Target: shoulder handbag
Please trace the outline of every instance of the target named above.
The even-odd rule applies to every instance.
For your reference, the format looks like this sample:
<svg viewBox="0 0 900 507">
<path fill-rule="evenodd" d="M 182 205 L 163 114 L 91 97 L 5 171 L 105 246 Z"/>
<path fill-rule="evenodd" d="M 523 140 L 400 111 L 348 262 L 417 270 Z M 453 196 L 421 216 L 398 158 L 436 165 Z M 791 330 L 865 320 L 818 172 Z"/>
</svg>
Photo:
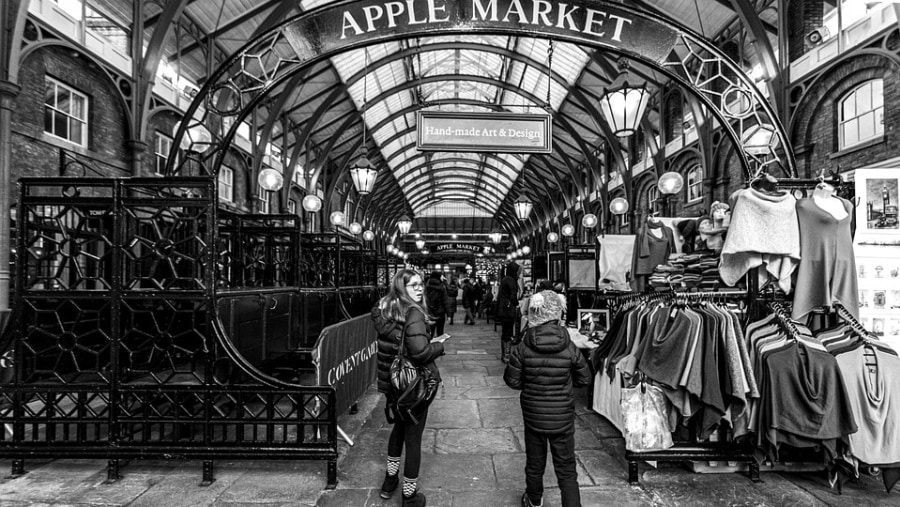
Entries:
<svg viewBox="0 0 900 507">
<path fill-rule="evenodd" d="M 430 404 L 436 395 L 439 382 L 428 367 L 415 365 L 407 356 L 405 343 L 406 329 L 404 324 L 401 331 L 400 342 L 397 355 L 390 366 L 390 386 L 386 414 L 389 423 L 393 423 L 398 416 L 417 425 L 418 419 L 413 413 Z"/>
</svg>

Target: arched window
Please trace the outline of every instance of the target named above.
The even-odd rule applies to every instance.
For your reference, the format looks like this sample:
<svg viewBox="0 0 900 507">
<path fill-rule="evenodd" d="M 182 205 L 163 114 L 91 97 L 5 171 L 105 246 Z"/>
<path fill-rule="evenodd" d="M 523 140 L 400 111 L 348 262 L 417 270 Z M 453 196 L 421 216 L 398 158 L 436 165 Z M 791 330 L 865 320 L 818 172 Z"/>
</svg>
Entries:
<svg viewBox="0 0 900 507">
<path fill-rule="evenodd" d="M 839 123 L 838 127 L 839 139 L 839 149 L 846 149 L 870 140 L 883 136 L 884 129 L 883 120 L 884 114 L 883 79 L 875 79 L 866 82 L 849 92 L 839 103 Z"/>
<path fill-rule="evenodd" d="M 696 165 L 687 172 L 686 183 L 687 202 L 689 203 L 697 201 L 703 198 L 703 171 L 701 165 Z"/>
</svg>

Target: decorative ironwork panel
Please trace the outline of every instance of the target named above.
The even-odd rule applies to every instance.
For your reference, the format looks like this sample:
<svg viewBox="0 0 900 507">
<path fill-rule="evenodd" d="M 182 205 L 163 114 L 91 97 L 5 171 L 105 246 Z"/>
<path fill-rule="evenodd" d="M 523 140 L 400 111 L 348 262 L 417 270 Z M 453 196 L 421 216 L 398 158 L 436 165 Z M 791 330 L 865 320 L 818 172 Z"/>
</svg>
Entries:
<svg viewBox="0 0 900 507">
<path fill-rule="evenodd" d="M 207 382 L 207 373 L 213 357 L 212 351 L 216 350 L 213 336 L 208 333 L 209 309 L 205 300 L 165 298 L 125 298 L 121 305 L 122 336 L 119 350 L 122 382 L 160 384 L 203 384 Z"/>
<path fill-rule="evenodd" d="M 64 390 L 45 387 L 41 389 L 13 388 L 0 390 L 0 450 L 12 444 L 24 442 L 47 445 L 54 444 L 72 446 L 88 444 L 105 443 L 110 442 L 110 428 L 111 410 L 110 393 L 102 390 L 88 390 L 75 387 Z"/>
<path fill-rule="evenodd" d="M 335 243 L 305 243 L 301 251 L 300 268 L 302 286 L 308 288 L 326 288 L 335 287 L 335 274 L 337 270 L 337 261 L 339 246 Z"/>
<path fill-rule="evenodd" d="M 74 182 L 70 180 L 63 183 L 56 180 L 53 184 L 38 186 L 27 183 L 21 184 L 24 197 L 18 215 L 23 226 L 18 227 L 20 254 L 16 265 L 24 268 L 25 277 L 21 289 L 42 291 L 107 290 L 111 289 L 113 233 L 116 220 L 111 199 L 112 187 L 97 180 Z"/>
<path fill-rule="evenodd" d="M 190 201 L 167 204 L 162 206 L 158 203 L 143 204 L 137 203 L 124 209 L 125 235 L 123 244 L 126 284 L 124 288 L 128 290 L 190 290 L 201 291 L 207 289 L 205 281 L 208 247 L 205 239 L 208 219 L 208 208 L 203 202 Z"/>
<path fill-rule="evenodd" d="M 113 402 L 109 392 L 95 388 L 73 387 L 63 391 L 51 387 L 31 388 L 11 388 L 0 391 L 0 456 L 15 445 L 48 447 L 55 445 L 73 447 L 79 445 L 115 444 L 109 454 L 129 454 L 129 449 L 139 447 L 151 452 L 153 448 L 167 449 L 170 455 L 191 454 L 198 448 L 226 447 L 235 450 L 235 456 L 265 449 L 276 449 L 297 455 L 308 454 L 313 450 L 336 455 L 336 433 L 333 389 L 329 387 L 309 387 L 302 390 L 275 390 L 252 386 L 234 387 L 170 386 L 157 388 L 123 388 L 117 392 L 117 401 Z"/>
<path fill-rule="evenodd" d="M 112 300 L 99 294 L 91 297 L 70 297 L 48 298 L 28 297 L 23 300 L 23 320 L 28 323 L 18 343 L 16 376 L 18 382 L 26 384 L 45 382 L 58 383 L 66 385 L 77 383 L 95 383 L 108 384 L 115 370 L 113 363 L 113 346 L 115 333 L 112 327 Z"/>
<path fill-rule="evenodd" d="M 300 219 L 294 215 L 240 215 L 228 214 L 220 220 L 218 242 L 217 266 L 220 271 L 217 275 L 219 286 L 235 288 L 258 287 L 275 287 L 296 286 L 300 246 Z M 221 270 L 228 270 L 230 276 L 225 276 Z"/>
<path fill-rule="evenodd" d="M 353 244 L 341 244 L 341 259 L 339 273 L 339 286 L 343 287 L 348 286 L 376 285 L 375 262 L 375 255 L 373 251 L 363 250 L 357 245 Z"/>
</svg>

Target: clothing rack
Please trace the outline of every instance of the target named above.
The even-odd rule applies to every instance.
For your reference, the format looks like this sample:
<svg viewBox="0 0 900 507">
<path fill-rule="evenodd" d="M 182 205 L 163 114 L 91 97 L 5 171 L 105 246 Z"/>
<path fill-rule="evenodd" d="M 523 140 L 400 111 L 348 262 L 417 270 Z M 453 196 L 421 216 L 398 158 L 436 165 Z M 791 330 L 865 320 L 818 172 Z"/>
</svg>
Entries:
<svg viewBox="0 0 900 507">
<path fill-rule="evenodd" d="M 664 450 L 639 452 L 626 450 L 625 457 L 628 462 L 628 482 L 636 485 L 639 481 L 639 474 L 638 461 L 698 461 L 702 462 L 715 461 L 748 463 L 748 476 L 752 482 L 760 482 L 759 464 L 754 457 L 754 450 L 750 442 L 718 441 L 697 442 L 689 441 L 675 441 L 673 446 Z M 696 292 L 680 291 L 657 291 L 671 298 L 692 297 L 713 299 L 722 298 L 732 301 L 738 299 L 744 302 L 749 294 L 744 291 L 717 292 L 711 291 Z"/>
</svg>

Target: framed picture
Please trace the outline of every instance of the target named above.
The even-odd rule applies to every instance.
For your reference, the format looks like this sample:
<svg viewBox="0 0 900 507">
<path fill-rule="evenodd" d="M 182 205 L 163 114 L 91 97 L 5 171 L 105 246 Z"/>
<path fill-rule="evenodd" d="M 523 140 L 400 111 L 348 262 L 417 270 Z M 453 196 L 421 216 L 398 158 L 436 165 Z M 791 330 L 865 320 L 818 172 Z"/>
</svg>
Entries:
<svg viewBox="0 0 900 507">
<path fill-rule="evenodd" d="M 610 324 L 609 317 L 609 310 L 603 309 L 578 309 L 578 328 L 580 333 L 587 336 L 592 332 L 596 330 L 607 330 Z"/>
<path fill-rule="evenodd" d="M 855 192 L 861 201 L 856 211 L 859 231 L 865 234 L 897 234 L 900 230 L 900 221 L 898 221 L 898 200 L 900 196 L 900 176 L 896 169 L 872 169 L 866 168 L 856 170 L 854 176 L 856 188 Z"/>
</svg>

